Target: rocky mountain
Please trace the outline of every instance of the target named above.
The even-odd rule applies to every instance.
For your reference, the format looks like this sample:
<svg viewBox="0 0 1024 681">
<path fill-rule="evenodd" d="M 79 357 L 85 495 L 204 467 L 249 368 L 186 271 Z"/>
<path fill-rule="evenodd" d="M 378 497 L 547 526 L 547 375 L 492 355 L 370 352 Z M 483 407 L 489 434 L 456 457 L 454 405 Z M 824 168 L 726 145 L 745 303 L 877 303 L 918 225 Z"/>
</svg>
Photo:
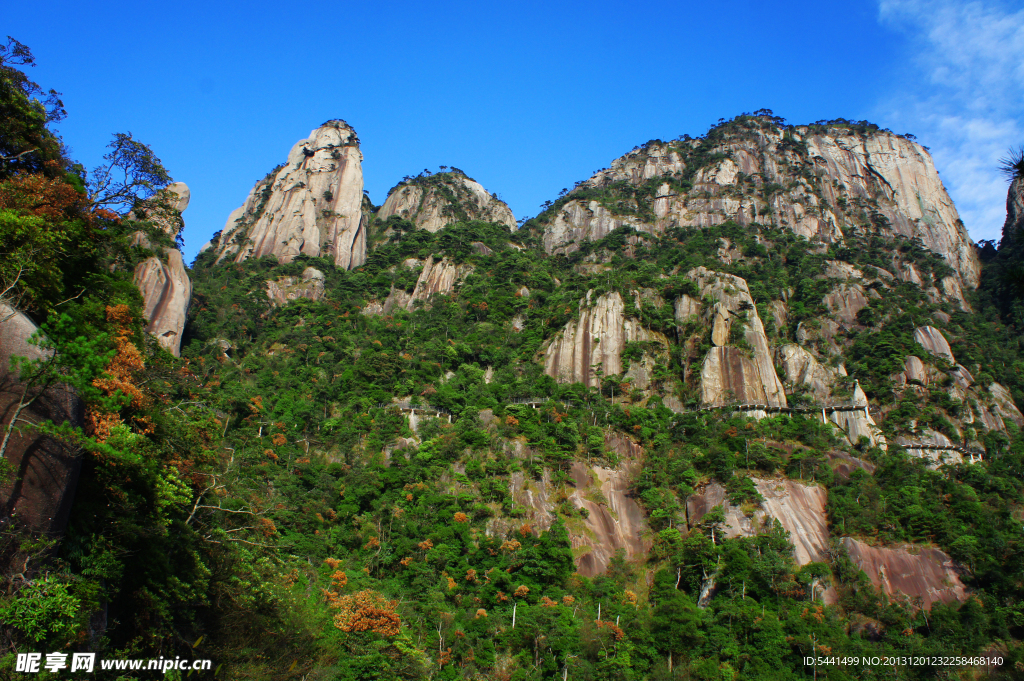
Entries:
<svg viewBox="0 0 1024 681">
<path fill-rule="evenodd" d="M 764 119 L 749 119 L 720 126 L 700 140 L 652 141 L 613 161 L 611 166 L 579 184 L 549 210 L 542 239 L 548 253 L 571 251 L 583 240 L 598 240 L 623 225 L 644 233 L 661 234 L 673 226 L 710 227 L 730 220 L 739 225 L 770 222 L 819 244 L 841 243 L 846 235 L 868 232 L 903 236 L 942 256 L 953 271 L 926 286 L 931 295 L 955 299 L 966 306 L 963 290 L 978 287 L 980 263 L 966 231 L 927 151 L 914 141 L 885 131 L 841 125 L 784 126 Z M 886 266 L 900 279 L 921 283 L 916 268 L 895 258 Z"/>
<path fill-rule="evenodd" d="M 173 274 L 173 243 L 188 194 L 182 185 L 128 219 L 92 213 L 110 240 L 79 279 L 100 283 L 48 320 L 54 354 L 24 341 L 37 326 L 13 309 L 0 316 L 0 350 L 53 361 L 47 387 L 74 380 L 86 415 L 61 411 L 62 427 L 27 422 L 18 440 L 27 494 L 4 488 L 36 532 L 68 530 L 59 555 L 68 576 L 10 572 L 0 611 L 18 616 L 10 641 L 55 650 L 99 645 L 223 659 L 225 678 L 530 678 L 671 679 L 803 678 L 808 655 L 993 655 L 1024 664 L 1024 545 L 1020 544 L 1024 459 L 1024 287 L 1017 287 L 1020 172 L 1010 186 L 1006 244 L 971 244 L 928 155 L 915 141 L 861 122 L 839 120 L 790 126 L 763 110 L 721 123 L 699 138 L 648 142 L 564 193 L 519 228 L 506 205 L 456 169 L 402 180 L 379 209 L 363 197 L 358 140 L 345 123 L 330 121 L 294 147 L 288 162 L 261 181 L 192 267 L 192 305 Z M 79 597 L 83 605 L 69 614 L 39 610 L 39 593 Z M 8 420 L 30 392 L 9 374 L 0 410 Z M 178 360 L 142 342 L 146 326 L 164 342 L 182 338 Z M 899 678 L 924 679 L 952 669 L 892 667 Z M 82 448 L 80 469 L 56 447 L 64 438 Z M 128 275 L 134 275 L 146 305 L 141 311 Z M 982 679 L 978 666 L 955 673 Z M 850 666 L 851 679 L 875 673 Z"/>
<path fill-rule="evenodd" d="M 290 262 L 298 255 L 329 258 L 336 266 L 348 269 L 362 265 L 366 256 L 366 230 L 363 202 L 362 156 L 355 131 L 343 121 L 333 120 L 325 123 L 293 146 L 285 164 L 275 169 L 254 186 L 243 205 L 231 213 L 222 231 L 205 248 L 213 248 L 218 262 L 228 259 L 236 263 L 273 254 L 282 263 Z"/>
<path fill-rule="evenodd" d="M 409 178 L 390 190 L 386 200 L 377 213 L 378 220 L 386 220 L 393 215 L 412 221 L 417 228 L 435 232 L 447 225 L 460 221 L 479 220 L 503 224 L 514 230 L 518 225 L 512 212 L 506 204 L 460 171 L 454 170 Z"/>
</svg>

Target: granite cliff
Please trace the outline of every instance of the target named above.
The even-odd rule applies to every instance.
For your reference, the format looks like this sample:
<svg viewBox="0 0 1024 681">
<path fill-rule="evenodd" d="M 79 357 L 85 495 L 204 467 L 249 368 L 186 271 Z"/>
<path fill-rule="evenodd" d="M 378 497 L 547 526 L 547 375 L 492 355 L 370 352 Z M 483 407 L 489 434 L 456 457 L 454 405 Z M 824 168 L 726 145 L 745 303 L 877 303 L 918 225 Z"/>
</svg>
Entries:
<svg viewBox="0 0 1024 681">
<path fill-rule="evenodd" d="M 282 263 L 289 262 L 300 254 L 330 258 L 336 266 L 347 269 L 359 267 L 366 259 L 366 218 L 363 212 L 362 156 L 355 131 L 343 121 L 332 119 L 293 146 L 285 163 L 256 184 L 241 207 L 231 213 L 223 229 L 208 245 L 215 250 L 217 262 L 227 259 L 237 262 L 273 254 Z"/>
<path fill-rule="evenodd" d="M 516 219 L 508 206 L 478 183 L 457 170 L 432 174 L 426 174 L 405 180 L 391 190 L 377 213 L 378 220 L 385 221 L 393 215 L 412 221 L 418 228 L 433 232 L 458 221 L 479 220 L 502 224 L 514 230 L 517 226 Z"/>
<path fill-rule="evenodd" d="M 132 245 L 155 253 L 135 267 L 134 282 L 143 295 L 145 316 L 149 321 L 147 331 L 155 336 L 161 345 L 178 357 L 192 293 L 192 283 L 184 263 L 181 251 L 175 246 L 162 245 L 144 231 L 138 231 L 132 237 Z M 183 227 L 182 212 L 187 208 L 191 193 L 185 183 L 175 182 L 159 192 L 147 202 L 135 218 L 149 223 L 173 242 Z"/>
<path fill-rule="evenodd" d="M 762 118 L 720 127 L 701 140 L 652 141 L 613 161 L 610 167 L 582 182 L 554 207 L 542 237 L 547 252 L 567 252 L 579 247 L 579 241 L 600 239 L 623 225 L 644 233 L 659 234 L 674 226 L 713 226 L 731 220 L 739 224 L 772 223 L 819 243 L 840 243 L 846 234 L 869 231 L 906 237 L 941 255 L 953 271 L 935 281 L 936 295 L 955 298 L 964 305 L 963 290 L 977 287 L 981 263 L 926 149 L 910 139 L 879 130 L 827 125 L 785 127 Z M 901 280 L 918 278 L 917 272 L 895 267 Z"/>
</svg>

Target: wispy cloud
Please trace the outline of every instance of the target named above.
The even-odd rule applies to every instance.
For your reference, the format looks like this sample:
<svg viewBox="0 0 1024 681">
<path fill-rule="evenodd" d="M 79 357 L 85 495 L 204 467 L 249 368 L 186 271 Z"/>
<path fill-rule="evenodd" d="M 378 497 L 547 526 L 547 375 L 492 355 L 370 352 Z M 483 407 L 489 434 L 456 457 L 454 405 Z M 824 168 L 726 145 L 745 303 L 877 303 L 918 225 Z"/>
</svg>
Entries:
<svg viewBox="0 0 1024 681">
<path fill-rule="evenodd" d="M 1010 147 L 1024 144 L 1024 10 L 997 0 L 965 3 L 954 0 L 879 0 L 881 23 L 908 34 L 914 58 L 899 80 L 899 88 L 879 104 L 877 116 L 884 124 L 898 132 L 913 132 L 922 144 L 928 145 L 944 180 L 973 239 L 999 239 L 1005 216 L 1006 181 L 998 172 L 998 163 Z"/>
</svg>

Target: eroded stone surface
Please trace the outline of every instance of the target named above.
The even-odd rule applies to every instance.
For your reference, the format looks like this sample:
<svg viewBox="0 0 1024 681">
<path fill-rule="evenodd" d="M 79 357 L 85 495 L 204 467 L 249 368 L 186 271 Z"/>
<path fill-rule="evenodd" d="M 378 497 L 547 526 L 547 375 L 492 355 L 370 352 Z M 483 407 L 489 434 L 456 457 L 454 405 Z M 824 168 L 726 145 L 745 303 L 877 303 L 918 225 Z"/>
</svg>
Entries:
<svg viewBox="0 0 1024 681">
<path fill-rule="evenodd" d="M 752 403 L 786 407 L 785 390 L 775 371 L 774 363 L 764 328 L 749 292 L 746 281 L 739 277 L 698 267 L 686 274 L 699 285 L 702 300 L 716 300 L 713 306 L 702 308 L 701 318 L 711 326 L 713 347 L 704 359 L 701 369 L 701 399 L 704 404 L 719 406 L 732 403 Z M 734 324 L 741 324 L 746 349 L 729 345 Z M 681 304 L 677 301 L 677 312 Z"/>
<path fill-rule="evenodd" d="M 1009 419 L 1019 426 L 1024 426 L 1024 416 L 1017 407 L 1008 389 L 998 383 L 993 383 L 988 386 L 988 390 L 994 402 L 993 409 L 998 415 L 1005 419 Z"/>
<path fill-rule="evenodd" d="M 838 126 L 822 133 L 799 127 L 784 133 L 805 146 L 806 152 L 785 146 L 783 129 L 770 126 L 746 132 L 742 137 L 726 137 L 713 151 L 728 157 L 696 171 L 689 191 L 679 191 L 669 180 L 687 170 L 682 148 L 666 143 L 650 143 L 623 156 L 585 182 L 585 187 L 606 187 L 620 181 L 638 185 L 665 176 L 650 204 L 652 218 L 641 219 L 632 214 L 616 215 L 596 201 L 570 198 L 544 230 L 544 248 L 549 252 L 572 250 L 572 241 L 597 240 L 626 224 L 640 232 L 661 233 L 673 225 L 704 227 L 732 220 L 742 225 L 768 217 L 801 236 L 830 243 L 842 239 L 844 228 L 857 224 L 857 200 L 875 201 L 892 234 L 922 241 L 927 248 L 942 255 L 957 272 L 957 286 L 976 288 L 981 267 L 970 239 L 926 149 L 911 140 L 882 131 L 861 134 Z M 740 180 L 755 175 L 790 189 L 775 193 L 768 201 Z M 812 162 L 817 180 L 813 184 L 794 170 Z M 963 299 L 952 285 L 949 295 Z M 905 276 L 912 279 L 917 272 L 908 272 Z"/>
<path fill-rule="evenodd" d="M 631 469 L 639 465 L 635 461 L 616 468 L 588 467 L 584 462 L 573 462 L 570 473 L 576 488 L 570 495 L 570 501 L 578 509 L 586 509 L 587 515 L 580 529 L 570 528 L 570 539 L 580 574 L 592 577 L 605 571 L 612 556 L 620 549 L 624 550 L 627 559 L 643 555 L 650 549 L 650 540 L 645 538 L 648 528 L 643 511 L 629 495 Z M 594 490 L 600 490 L 600 496 L 593 495 Z"/>
<path fill-rule="evenodd" d="M 20 525 L 29 530 L 54 536 L 63 532 L 68 521 L 80 468 L 80 460 L 77 450 L 65 442 L 42 435 L 29 424 L 47 421 L 79 427 L 84 426 L 84 411 L 82 403 L 74 393 L 58 384 L 44 392 L 29 406 L 21 411 L 16 429 L 8 443 L 4 456 L 14 472 L 14 477 L 0 483 L 0 528 L 8 528 L 14 516 Z M 27 341 L 37 330 L 36 325 L 23 313 L 0 301 L 0 423 L 6 426 L 12 423 L 25 390 L 16 373 L 11 371 L 11 357 L 16 356 L 34 360 L 45 358 L 47 354 Z M 37 395 L 31 391 L 25 396 L 31 399 Z"/>
<path fill-rule="evenodd" d="M 267 281 L 267 295 L 277 305 L 284 305 L 291 301 L 304 298 L 316 301 L 323 298 L 325 291 L 325 274 L 314 268 L 310 267 L 305 269 L 300 277 L 287 276 Z"/>
<path fill-rule="evenodd" d="M 773 479 L 752 478 L 756 488 L 766 501 L 746 515 L 741 508 L 730 503 L 722 486 L 716 482 L 710 483 L 699 493 L 690 496 L 686 501 L 688 522 L 693 528 L 706 513 L 716 506 L 721 505 L 725 514 L 725 524 L 724 529 L 726 537 L 753 536 L 762 530 L 766 518 L 776 518 L 790 534 L 790 540 L 794 547 L 794 558 L 800 565 L 823 560 L 828 544 L 827 518 L 825 514 L 827 491 L 821 487 L 807 485 L 783 478 Z"/>
<path fill-rule="evenodd" d="M 824 297 L 823 302 L 832 314 L 848 326 L 853 326 L 857 321 L 857 313 L 869 305 L 863 287 L 859 284 L 842 284 Z"/>
<path fill-rule="evenodd" d="M 291 261 L 301 253 L 314 257 L 330 257 L 339 268 L 351 269 L 365 263 L 365 228 L 362 208 L 363 196 L 362 156 L 354 130 L 341 120 L 327 122 L 294 145 L 285 164 L 257 183 L 242 206 L 231 214 L 215 245 L 218 262 L 230 257 L 235 263 L 272 254 L 282 263 Z"/>
<path fill-rule="evenodd" d="M 924 347 L 924 349 L 934 356 L 944 359 L 951 363 L 955 364 L 955 359 L 948 343 L 946 339 L 939 330 L 931 326 L 922 326 L 914 330 L 914 340 Z"/>
<path fill-rule="evenodd" d="M 828 367 L 821 365 L 811 353 L 799 345 L 793 344 L 788 344 L 779 348 L 776 352 L 776 356 L 781 363 L 785 370 L 785 381 L 796 386 L 804 386 L 809 389 L 816 404 L 826 404 L 830 402 L 832 387 L 836 379 L 836 372 Z"/>
<path fill-rule="evenodd" d="M 617 292 L 607 293 L 594 300 L 591 290 L 581 301 L 579 319 L 568 322 L 559 336 L 551 341 L 545 351 L 544 364 L 546 373 L 560 382 L 570 383 L 581 382 L 588 386 L 598 386 L 597 368 L 601 369 L 603 375 L 617 375 L 625 372 L 621 356 L 627 342 L 640 342 L 651 341 L 667 346 L 667 341 L 662 335 L 648 330 L 641 326 L 638 320 L 625 316 L 625 305 L 621 294 Z M 647 387 L 641 375 L 633 384 L 641 388 Z"/>
<path fill-rule="evenodd" d="M 157 253 L 136 266 L 133 279 L 143 296 L 145 317 L 149 320 L 147 331 L 155 336 L 160 344 L 175 356 L 179 356 L 182 336 L 192 295 L 192 284 L 187 272 L 181 252 L 176 248 L 154 246 L 144 232 L 138 231 L 132 237 L 132 243 Z M 132 218 L 148 221 L 161 228 L 172 239 L 176 238 L 184 224 L 180 213 L 187 208 L 190 198 L 190 191 L 184 183 L 176 182 L 161 190 L 151 199 L 144 204 L 140 215 L 132 214 Z"/>
<path fill-rule="evenodd" d="M 919 598 L 926 609 L 938 600 L 947 603 L 965 600 L 967 593 L 955 564 L 947 554 L 938 549 L 914 547 L 873 547 L 850 537 L 845 537 L 842 542 L 852 561 L 868 575 L 874 585 L 894 600 L 912 605 L 915 598 Z"/>
</svg>

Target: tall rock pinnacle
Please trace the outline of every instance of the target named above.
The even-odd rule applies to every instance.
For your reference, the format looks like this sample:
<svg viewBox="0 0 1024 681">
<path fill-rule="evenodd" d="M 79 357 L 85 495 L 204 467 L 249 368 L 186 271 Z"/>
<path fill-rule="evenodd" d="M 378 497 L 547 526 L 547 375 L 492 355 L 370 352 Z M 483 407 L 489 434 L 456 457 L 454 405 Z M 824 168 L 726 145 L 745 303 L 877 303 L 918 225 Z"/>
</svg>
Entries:
<svg viewBox="0 0 1024 681">
<path fill-rule="evenodd" d="M 182 336 L 192 292 L 192 284 L 185 267 L 181 251 L 176 248 L 154 245 L 142 230 L 133 234 L 133 244 L 157 253 L 135 266 L 134 281 L 143 295 L 145 315 L 149 321 L 148 332 L 156 336 L 160 344 L 175 356 L 179 355 Z M 172 239 L 176 238 L 183 225 L 181 214 L 187 207 L 190 199 L 190 191 L 183 182 L 175 182 L 159 192 L 147 202 L 141 214 L 132 217 L 153 223 Z"/>
<path fill-rule="evenodd" d="M 366 262 L 365 223 L 362 211 L 363 181 L 361 166 L 362 156 L 355 131 L 342 120 L 331 120 L 312 131 L 308 137 L 294 144 L 286 162 L 255 185 L 243 205 L 231 213 L 223 230 L 212 242 L 219 262 L 227 258 L 239 263 L 251 257 L 276 256 L 280 262 L 289 262 L 300 254 L 331 258 L 338 267 L 350 269 Z"/>
</svg>

